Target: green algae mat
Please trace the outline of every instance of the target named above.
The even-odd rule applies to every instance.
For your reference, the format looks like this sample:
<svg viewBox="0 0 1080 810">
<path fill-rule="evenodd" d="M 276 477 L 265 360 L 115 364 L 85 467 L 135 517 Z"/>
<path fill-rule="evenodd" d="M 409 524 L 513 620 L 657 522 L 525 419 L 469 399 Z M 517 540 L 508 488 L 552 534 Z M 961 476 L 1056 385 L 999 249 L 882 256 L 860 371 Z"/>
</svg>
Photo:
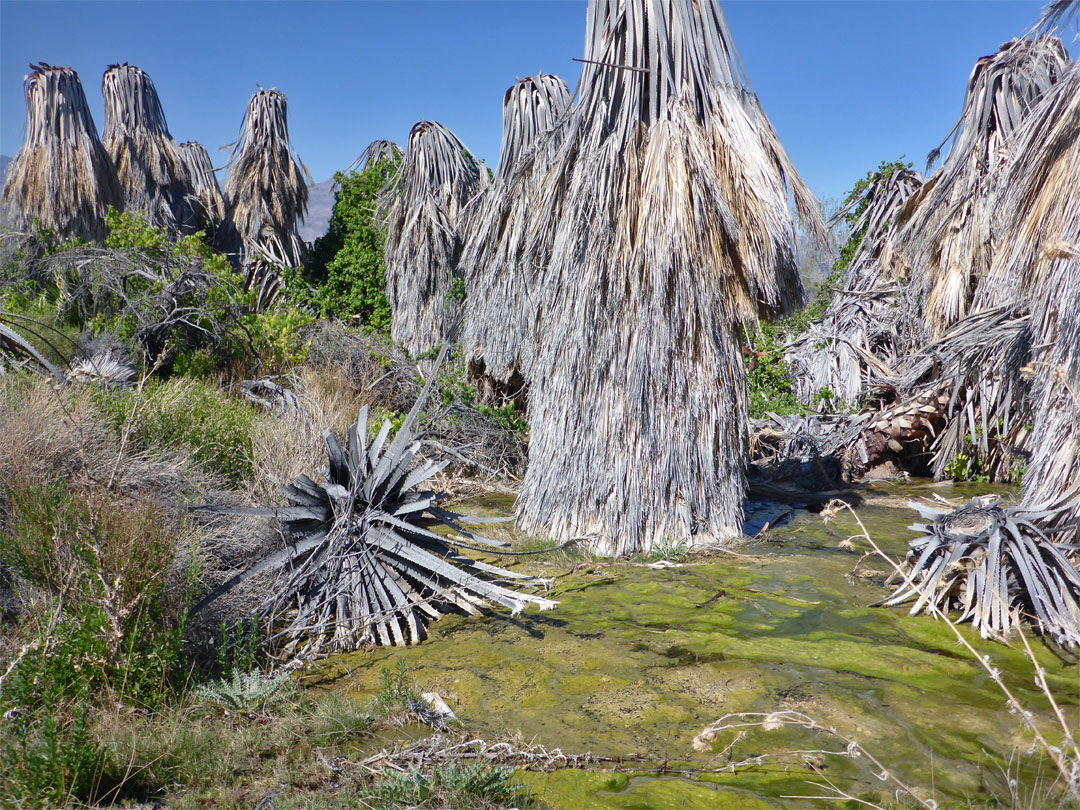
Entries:
<svg viewBox="0 0 1080 810">
<path fill-rule="evenodd" d="M 996 798 L 1008 797 L 1008 779 L 1037 796 L 1053 780 L 1050 766 L 1032 753 L 1032 740 L 996 685 L 944 623 L 870 605 L 884 596 L 885 563 L 842 546 L 859 528 L 849 513 L 825 523 L 820 516 L 797 510 L 787 523 L 728 553 L 689 557 L 678 563 L 620 563 L 558 556 L 518 564 L 549 579 L 558 607 L 548 612 L 446 618 L 432 625 L 430 640 L 408 650 L 382 649 L 332 658 L 306 679 L 308 683 L 365 697 L 378 691 L 381 671 L 403 659 L 417 685 L 444 696 L 471 735 L 608 758 L 593 769 L 521 770 L 518 774 L 540 802 L 554 808 L 747 808 L 859 806 L 859 800 L 905 806 L 868 756 L 849 756 L 847 741 L 855 741 L 900 780 L 942 807 L 995 806 Z M 959 504 L 977 492 L 972 487 L 908 484 L 878 484 L 857 494 L 857 512 L 873 539 L 897 557 L 904 552 L 915 513 L 903 506 L 907 499 L 938 493 Z M 1006 685 L 1050 729 L 1048 701 L 1037 688 L 1024 649 L 981 640 L 966 627 L 964 636 L 1002 672 Z M 1080 728 L 1080 671 L 1037 645 L 1036 652 L 1069 722 Z M 778 722 L 725 730 L 695 744 L 695 737 L 721 717 L 741 713 L 808 718 L 844 737 Z M 510 500 L 465 503 L 462 512 L 509 512 Z"/>
</svg>

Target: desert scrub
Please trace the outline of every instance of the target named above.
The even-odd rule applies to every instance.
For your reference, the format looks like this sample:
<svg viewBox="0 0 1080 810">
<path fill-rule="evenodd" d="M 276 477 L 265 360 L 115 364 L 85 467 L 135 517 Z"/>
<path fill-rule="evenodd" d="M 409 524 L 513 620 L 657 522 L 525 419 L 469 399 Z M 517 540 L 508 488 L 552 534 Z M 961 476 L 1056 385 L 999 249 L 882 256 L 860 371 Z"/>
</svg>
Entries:
<svg viewBox="0 0 1080 810">
<path fill-rule="evenodd" d="M 492 767 L 480 762 L 463 765 L 452 763 L 427 773 L 414 769 L 404 774 L 390 774 L 377 780 L 368 788 L 360 792 L 359 796 L 365 805 L 390 810 L 397 808 L 453 808 L 457 810 L 471 810 L 477 808 L 526 807 L 534 804 L 525 785 L 512 781 L 513 769 L 504 767 Z"/>
<path fill-rule="evenodd" d="M 209 471 L 221 475 L 231 486 L 238 487 L 251 480 L 253 471 L 252 435 L 258 412 L 248 402 L 232 397 L 212 382 L 198 379 L 176 377 L 166 381 L 149 380 L 142 389 L 119 390 L 97 389 L 95 396 L 103 412 L 118 431 L 127 430 L 136 446 L 149 450 L 178 448 L 191 453 L 193 460 Z"/>
</svg>

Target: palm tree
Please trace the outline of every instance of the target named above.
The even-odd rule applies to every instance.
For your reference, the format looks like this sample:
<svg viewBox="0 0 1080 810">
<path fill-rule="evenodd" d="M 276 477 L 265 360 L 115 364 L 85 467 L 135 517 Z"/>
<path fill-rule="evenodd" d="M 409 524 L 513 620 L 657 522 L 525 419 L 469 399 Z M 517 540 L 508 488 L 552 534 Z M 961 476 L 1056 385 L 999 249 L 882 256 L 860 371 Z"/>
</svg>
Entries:
<svg viewBox="0 0 1080 810">
<path fill-rule="evenodd" d="M 990 276 L 1000 285 L 1019 289 L 1030 302 L 1033 354 L 1032 362 L 1034 397 L 1032 452 L 1024 480 L 1023 502 L 1030 508 L 1049 510 L 1044 526 L 1067 527 L 1066 534 L 1080 542 L 1080 310 L 1080 192 L 1076 180 L 1080 175 L 1080 62 L 1072 62 L 1065 75 L 1028 117 L 1017 140 L 1016 159 L 1005 174 L 997 201 L 1001 222 L 996 232 L 999 246 Z"/>
<path fill-rule="evenodd" d="M 4 199 L 12 204 L 14 217 L 20 227 L 27 229 L 36 221 L 62 239 L 77 237 L 95 242 L 102 242 L 106 234 L 104 216 L 109 206 L 123 208 L 123 197 L 112 161 L 100 140 L 78 74 L 71 68 L 55 67 L 43 63 L 32 66 L 24 81 L 26 108 L 25 140 L 9 168 L 3 192 Z"/>
<path fill-rule="evenodd" d="M 585 536 L 594 550 L 611 555 L 647 550 L 667 538 L 697 544 L 720 542 L 740 533 L 745 479 L 747 391 L 740 346 L 742 327 L 762 314 L 786 311 L 801 300 L 802 290 L 794 255 L 794 221 L 787 202 L 790 193 L 804 222 L 822 235 L 816 203 L 797 175 L 740 68 L 730 33 L 717 0 L 591 0 L 588 7 L 585 63 L 577 106 L 514 169 L 510 183 L 530 195 L 521 260 L 534 308 L 530 386 L 530 463 L 516 509 L 522 530 L 564 539 Z"/>
<path fill-rule="evenodd" d="M 411 129 L 403 167 L 381 198 L 380 210 L 387 229 L 384 257 L 388 301 L 391 311 L 391 335 L 415 357 L 437 347 L 447 336 L 456 318 L 457 304 L 455 285 L 466 223 L 465 207 L 488 185 L 487 172 L 449 129 L 438 123 L 421 120 Z"/>
<path fill-rule="evenodd" d="M 483 389 L 494 386 L 514 396 L 522 388 L 521 369 L 527 362 L 519 354 L 530 345 L 522 338 L 528 333 L 535 308 L 526 298 L 528 291 L 523 285 L 521 269 L 518 265 L 531 195 L 522 192 L 520 185 L 513 183 L 524 175 L 514 171 L 521 157 L 532 149 L 539 138 L 551 130 L 570 107 L 571 95 L 564 81 L 556 76 L 539 74 L 519 80 L 504 93 L 502 142 L 499 162 L 492 189 L 486 195 L 474 221 L 462 260 L 467 293 L 462 341 L 473 377 L 480 381 Z"/>
<path fill-rule="evenodd" d="M 177 229 L 197 227 L 197 221 L 190 201 L 191 187 L 187 162 L 180 147 L 170 134 L 160 100 L 152 79 L 140 68 L 126 64 L 108 66 L 102 79 L 105 120 L 103 143 L 113 161 L 123 191 L 127 210 L 142 210 L 150 223 Z"/>
<path fill-rule="evenodd" d="M 216 229 L 225 220 L 225 202 L 209 154 L 199 142 L 189 141 L 180 145 L 181 152 L 187 166 L 190 180 L 190 192 L 203 221 L 212 229 Z"/>
<path fill-rule="evenodd" d="M 228 161 L 229 174 L 225 189 L 228 221 L 240 240 L 247 287 L 258 289 L 260 303 L 265 306 L 275 297 L 280 285 L 279 269 L 301 265 L 306 251 L 296 227 L 306 213 L 309 191 L 304 179 L 310 175 L 291 147 L 288 130 L 286 97 L 279 90 L 260 90 L 249 101 L 238 139 Z"/>
<path fill-rule="evenodd" d="M 978 59 L 968 82 L 962 113 L 946 140 L 952 139 L 951 149 L 940 171 L 927 181 L 925 193 L 909 217 L 900 240 L 900 255 L 911 271 L 904 272 L 925 296 L 924 314 L 930 338 L 936 338 L 970 311 L 974 291 L 989 269 L 993 253 L 989 230 L 993 215 L 993 192 L 1013 150 L 1013 137 L 1027 114 L 1060 78 L 1070 58 L 1059 38 L 1047 35 L 1033 38 L 1018 38 L 1004 44 L 996 54 Z M 928 166 L 936 160 L 945 141 L 929 155 Z"/>
</svg>

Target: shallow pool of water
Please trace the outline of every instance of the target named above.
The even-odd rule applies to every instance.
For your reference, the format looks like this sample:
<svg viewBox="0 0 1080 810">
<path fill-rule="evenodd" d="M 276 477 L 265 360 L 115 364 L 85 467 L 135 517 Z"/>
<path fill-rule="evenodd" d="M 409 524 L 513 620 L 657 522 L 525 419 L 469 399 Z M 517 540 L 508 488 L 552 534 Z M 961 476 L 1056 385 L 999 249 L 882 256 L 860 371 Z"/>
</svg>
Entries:
<svg viewBox="0 0 1080 810">
<path fill-rule="evenodd" d="M 988 801 L 1003 785 L 1001 768 L 1013 767 L 1022 784 L 1035 782 L 1039 762 L 1021 754 L 1032 742 L 1017 718 L 1007 712 L 1001 692 L 942 622 L 868 605 L 884 597 L 884 563 L 839 546 L 860 529 L 846 512 L 829 521 L 800 509 L 762 537 L 729 553 L 695 557 L 671 568 L 556 556 L 547 560 L 510 563 L 553 579 L 550 595 L 560 603 L 551 612 L 447 618 L 430 627 L 430 640 L 407 650 L 383 649 L 331 658 L 306 679 L 314 685 L 366 696 L 377 691 L 381 669 L 403 658 L 418 684 L 445 697 L 471 733 L 493 739 L 514 735 L 568 752 L 625 758 L 625 770 L 681 770 L 683 774 L 565 771 L 519 773 L 541 799 L 554 808 L 731 808 L 837 806 L 800 797 L 822 795 L 824 779 L 849 795 L 879 802 L 892 800 L 895 785 L 882 781 L 869 758 L 844 756 L 845 742 L 822 732 L 790 726 L 721 731 L 706 752 L 694 750 L 693 737 L 724 714 L 796 711 L 862 745 L 901 780 L 945 806 Z M 903 505 L 908 499 L 938 494 L 958 503 L 990 489 L 917 483 L 876 484 L 857 493 L 857 512 L 872 537 L 890 553 L 903 554 L 916 514 Z M 984 641 L 965 627 L 965 637 L 990 656 L 1022 703 L 1044 718 L 1048 708 L 1022 650 Z M 1069 718 L 1080 729 L 1080 673 L 1038 647 L 1039 658 Z M 466 513 L 509 513 L 511 500 L 496 498 L 458 505 Z"/>
</svg>

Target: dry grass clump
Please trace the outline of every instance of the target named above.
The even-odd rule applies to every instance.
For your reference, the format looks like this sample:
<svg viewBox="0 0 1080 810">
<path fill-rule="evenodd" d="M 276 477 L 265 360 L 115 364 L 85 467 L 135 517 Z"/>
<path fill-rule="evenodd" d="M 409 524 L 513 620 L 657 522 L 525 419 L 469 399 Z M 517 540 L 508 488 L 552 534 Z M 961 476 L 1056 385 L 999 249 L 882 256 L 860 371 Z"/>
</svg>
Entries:
<svg viewBox="0 0 1080 810">
<path fill-rule="evenodd" d="M 100 243 L 106 234 L 104 218 L 108 206 L 123 207 L 123 196 L 112 161 L 100 140 L 78 74 L 72 69 L 41 64 L 32 66 L 24 82 L 26 109 L 25 140 L 8 170 L 3 193 L 4 199 L 13 204 L 15 218 L 22 229 L 28 229 L 35 219 L 62 239 L 77 237 Z"/>
</svg>

